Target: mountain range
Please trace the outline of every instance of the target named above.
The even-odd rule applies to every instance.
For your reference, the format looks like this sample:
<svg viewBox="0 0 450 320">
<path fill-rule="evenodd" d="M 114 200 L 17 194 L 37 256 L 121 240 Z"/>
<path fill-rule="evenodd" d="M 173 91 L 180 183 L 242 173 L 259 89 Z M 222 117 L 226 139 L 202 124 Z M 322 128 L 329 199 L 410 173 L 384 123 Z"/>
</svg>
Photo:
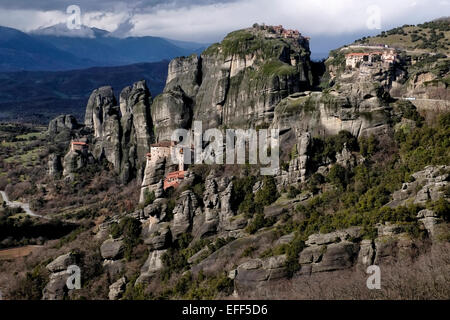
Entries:
<svg viewBox="0 0 450 320">
<path fill-rule="evenodd" d="M 120 66 L 130 64 L 154 62 L 186 55 L 203 51 L 206 45 L 149 36 L 118 38 L 108 31 L 95 28 L 89 28 L 84 26 L 78 30 L 69 30 L 63 23 L 50 27 L 36 30 L 29 33 L 6 27 L 0 27 L 0 72 L 29 71 L 62 71 L 87 68 L 97 66 Z"/>
<path fill-rule="evenodd" d="M 81 120 L 84 115 L 84 107 L 91 92 L 100 86 L 109 85 L 115 88 L 122 88 L 130 83 L 144 79 L 154 97 L 163 91 L 167 75 L 168 59 L 158 62 L 137 64 L 113 67 L 94 67 L 86 69 L 54 72 L 50 71 L 36 71 L 6 72 L 0 73 L 0 121 L 12 121 L 40 123 L 46 123 L 50 119 L 62 113 L 70 113 Z"/>
</svg>

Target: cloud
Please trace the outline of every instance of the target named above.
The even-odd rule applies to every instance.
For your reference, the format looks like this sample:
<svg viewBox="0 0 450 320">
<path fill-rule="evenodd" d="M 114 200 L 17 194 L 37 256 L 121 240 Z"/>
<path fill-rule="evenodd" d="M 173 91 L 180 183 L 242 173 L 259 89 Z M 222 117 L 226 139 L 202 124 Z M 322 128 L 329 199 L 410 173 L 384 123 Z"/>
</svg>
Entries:
<svg viewBox="0 0 450 320">
<path fill-rule="evenodd" d="M 228 3 L 237 1 L 239 0 L 126 0 L 98 0 L 94 1 L 90 0 L 28 0 L 2 0 L 0 3 L 0 8 L 7 9 L 33 9 L 43 11 L 57 10 L 64 11 L 69 5 L 78 5 L 85 11 L 91 11 L 108 10 L 119 5 L 127 4 L 130 8 L 134 8 L 144 10 L 151 10 L 154 8 L 169 7 L 189 7 L 192 5 L 206 5 L 216 3 Z"/>
<path fill-rule="evenodd" d="M 135 26 L 131 19 L 133 19 L 130 17 L 118 25 L 118 27 L 109 35 L 111 36 L 120 38 L 125 37 L 131 34 L 131 32 Z"/>
<path fill-rule="evenodd" d="M 182 40 L 190 40 L 202 42 L 211 42 L 218 41 L 230 31 L 249 26 L 256 22 L 270 24 L 282 24 L 286 27 L 299 29 L 303 34 L 312 36 L 374 33 L 378 30 L 368 30 L 367 21 L 371 18 L 366 9 L 373 5 L 379 8 L 381 29 L 388 29 L 395 26 L 419 23 L 440 17 L 448 7 L 448 1 L 436 0 L 400 0 L 396 1 L 388 0 L 261 0 L 168 0 L 136 0 L 132 1 L 110 0 L 102 1 L 78 0 L 83 15 L 82 20 L 85 25 L 98 27 L 113 32 L 118 36 L 140 36 L 147 35 L 162 36 Z M 74 2 L 73 0 L 54 0 L 40 1 L 18 0 L 0 0 L 0 21 L 4 25 L 25 30 L 29 30 L 58 23 L 64 23 L 66 19 L 65 8 Z"/>
</svg>

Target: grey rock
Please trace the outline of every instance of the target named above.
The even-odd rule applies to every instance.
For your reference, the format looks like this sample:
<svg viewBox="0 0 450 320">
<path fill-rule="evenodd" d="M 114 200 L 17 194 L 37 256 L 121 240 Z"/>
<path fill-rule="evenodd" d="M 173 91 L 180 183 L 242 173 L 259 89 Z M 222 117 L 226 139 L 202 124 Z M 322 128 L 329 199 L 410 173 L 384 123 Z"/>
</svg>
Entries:
<svg viewBox="0 0 450 320">
<path fill-rule="evenodd" d="M 344 240 L 356 240 L 360 238 L 362 233 L 362 227 L 352 227 L 347 229 L 341 230 L 326 234 L 314 234 L 308 237 L 308 239 L 305 243 L 309 246 L 314 245 L 321 245 L 339 242 L 339 241 Z"/>
<path fill-rule="evenodd" d="M 339 270 L 345 269 L 349 268 L 353 266 L 358 254 L 359 249 L 359 245 L 348 241 L 344 241 L 339 243 L 335 243 L 328 245 L 320 263 L 313 264 L 312 268 L 312 272 L 321 272 Z"/>
<path fill-rule="evenodd" d="M 307 264 L 316 263 L 320 262 L 326 249 L 326 246 L 313 245 L 313 246 L 305 248 L 300 254 L 299 261 L 301 265 Z"/>
<path fill-rule="evenodd" d="M 199 87 L 201 83 L 201 61 L 200 57 L 195 54 L 188 57 L 181 57 L 173 59 L 169 65 L 165 91 L 169 90 L 182 86 L 185 93 L 190 97 L 195 97 L 198 91 Z"/>
<path fill-rule="evenodd" d="M 115 239 L 107 239 L 101 246 L 100 248 L 101 254 L 104 259 L 112 260 L 116 260 L 122 257 L 124 249 L 124 245 L 123 240 Z"/>
<path fill-rule="evenodd" d="M 358 265 L 360 265 L 364 267 L 369 267 L 367 266 L 373 265 L 373 263 L 375 255 L 375 246 L 372 240 L 362 240 L 360 244 L 360 249 L 358 257 Z"/>
<path fill-rule="evenodd" d="M 51 273 L 49 281 L 43 290 L 43 295 L 42 300 L 62 300 L 67 296 L 68 290 L 66 283 L 69 275 L 65 270 L 61 272 L 55 273 Z"/>
<path fill-rule="evenodd" d="M 276 245 L 277 246 L 285 244 L 288 244 L 293 241 L 295 237 L 295 233 L 290 233 L 292 234 L 285 235 L 281 237 L 281 238 L 277 240 Z"/>
<path fill-rule="evenodd" d="M 280 256 L 275 256 L 264 259 L 262 263 L 262 267 L 265 269 L 274 269 L 283 268 L 285 265 L 287 258 L 287 256 L 285 255 L 278 255 Z"/>
<path fill-rule="evenodd" d="M 431 238 L 432 239 L 436 239 L 438 234 L 437 226 L 442 223 L 442 220 L 438 218 L 429 216 L 419 220 L 424 226 Z"/>
<path fill-rule="evenodd" d="M 175 207 L 173 211 L 174 215 L 174 218 L 171 224 L 171 228 L 173 239 L 177 239 L 178 236 L 186 232 L 192 225 L 194 216 L 196 215 L 196 212 L 199 207 L 195 194 L 189 190 L 182 193 L 178 199 Z"/>
<path fill-rule="evenodd" d="M 424 170 L 417 172 L 412 175 L 414 181 L 406 183 L 404 183 L 401 189 L 393 193 L 393 200 L 387 206 L 394 207 L 405 205 L 409 202 L 413 201 L 416 204 L 423 205 L 430 201 L 436 201 L 441 198 L 445 198 L 445 195 L 443 191 L 449 182 L 447 181 L 449 176 L 448 172 L 450 172 L 450 166 L 427 166 Z"/>
<path fill-rule="evenodd" d="M 263 263 L 261 259 L 253 259 L 241 264 L 238 268 L 238 270 L 252 270 L 261 268 L 263 265 Z"/>
<path fill-rule="evenodd" d="M 422 210 L 418 213 L 417 218 L 420 219 L 424 218 L 428 218 L 433 217 L 431 218 L 436 218 L 437 216 L 435 212 L 431 210 L 425 209 L 426 210 Z"/>
<path fill-rule="evenodd" d="M 75 255 L 70 252 L 66 254 L 58 257 L 46 266 L 46 267 L 50 272 L 54 273 L 64 271 L 66 271 L 69 266 L 74 264 L 76 263 L 76 259 Z"/>
<path fill-rule="evenodd" d="M 50 137 L 54 137 L 60 133 L 65 132 L 69 132 L 69 133 L 73 130 L 80 128 L 80 126 L 77 121 L 75 117 L 71 115 L 61 115 L 50 121 L 48 128 L 48 133 Z"/>
<path fill-rule="evenodd" d="M 385 225 L 381 224 L 379 224 L 377 225 L 378 233 L 379 236 L 391 236 L 399 234 L 402 232 L 402 227 L 396 224 L 386 223 Z"/>
<path fill-rule="evenodd" d="M 56 154 L 51 154 L 49 155 L 48 164 L 48 175 L 52 177 L 54 177 L 59 175 L 62 173 L 63 169 L 60 156 Z"/>
<path fill-rule="evenodd" d="M 179 86 L 169 89 L 166 88 L 164 92 L 156 98 L 152 107 L 152 120 L 156 128 L 156 137 L 157 141 L 171 140 L 173 131 L 177 129 L 188 129 L 192 121 L 192 101 Z"/>
<path fill-rule="evenodd" d="M 125 269 L 125 265 L 124 261 L 120 260 L 104 260 L 103 265 L 104 270 L 105 270 L 110 278 L 114 278 L 121 274 Z"/>
<path fill-rule="evenodd" d="M 205 247 L 188 259 L 188 263 L 191 264 L 197 263 L 201 261 L 199 259 L 208 255 L 210 251 L 208 247 Z"/>
<path fill-rule="evenodd" d="M 124 276 L 117 281 L 111 285 L 109 287 L 109 295 L 108 293 L 109 300 L 119 300 L 122 296 L 125 291 L 126 287 L 126 279 Z"/>
<path fill-rule="evenodd" d="M 145 244 L 148 245 L 150 250 L 160 250 L 165 248 L 170 244 L 171 236 L 168 222 L 163 224 L 159 224 L 152 228 L 144 241 Z"/>
<path fill-rule="evenodd" d="M 137 280 L 136 279 L 136 283 L 144 283 L 148 282 L 151 278 L 155 276 L 155 274 L 163 268 L 162 256 L 168 251 L 166 250 L 158 250 L 150 253 L 148 258 L 145 263 L 141 269 L 141 274 Z"/>
<path fill-rule="evenodd" d="M 76 171 L 86 166 L 88 162 L 88 158 L 86 154 L 82 152 L 70 150 L 65 156 L 63 160 L 63 176 L 68 179 L 73 179 Z"/>
</svg>

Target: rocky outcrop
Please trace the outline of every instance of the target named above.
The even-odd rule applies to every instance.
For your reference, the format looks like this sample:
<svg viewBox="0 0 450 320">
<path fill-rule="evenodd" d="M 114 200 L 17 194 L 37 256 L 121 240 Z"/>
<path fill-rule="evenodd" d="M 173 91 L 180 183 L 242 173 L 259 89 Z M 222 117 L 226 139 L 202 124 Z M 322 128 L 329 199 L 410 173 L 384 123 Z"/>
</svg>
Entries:
<svg viewBox="0 0 450 320">
<path fill-rule="evenodd" d="M 286 276 L 285 264 L 286 262 L 286 255 L 265 258 L 267 259 L 256 259 L 250 260 L 238 266 L 235 272 L 231 273 L 235 281 L 235 285 L 237 292 L 252 290 L 260 284 L 265 282 L 282 278 Z"/>
<path fill-rule="evenodd" d="M 49 281 L 43 290 L 43 294 L 42 299 L 45 300 L 62 300 L 67 296 L 68 290 L 66 283 L 69 275 L 65 270 L 61 272 L 53 273 L 50 274 Z"/>
<path fill-rule="evenodd" d="M 48 128 L 48 133 L 50 137 L 54 137 L 59 134 L 62 133 L 66 132 L 70 133 L 73 130 L 80 128 L 80 126 L 77 121 L 75 117 L 71 115 L 61 115 L 50 121 Z"/>
<path fill-rule="evenodd" d="M 121 126 L 122 130 L 121 135 L 121 152 L 122 156 L 120 170 L 122 181 L 127 182 L 132 178 L 137 177 L 141 180 L 143 176 L 143 172 L 145 168 L 146 155 L 150 150 L 150 145 L 153 140 L 153 126 L 151 114 L 152 98 L 151 94 L 146 85 L 145 81 L 136 82 L 132 87 L 125 88 L 120 95 Z"/>
<path fill-rule="evenodd" d="M 441 218 L 440 219 L 434 211 L 425 209 L 419 212 L 417 217 L 421 223 L 422 223 L 430 237 L 432 240 L 438 239 L 438 235 L 440 234 L 439 225 L 443 222 Z"/>
<path fill-rule="evenodd" d="M 157 250 L 150 253 L 148 258 L 145 263 L 141 269 L 141 273 L 139 277 L 136 281 L 136 283 L 143 283 L 148 282 L 151 278 L 155 276 L 157 272 L 161 270 L 163 267 L 162 257 L 166 252 L 166 250 Z"/>
<path fill-rule="evenodd" d="M 43 290 L 42 300 L 63 300 L 66 296 L 68 292 L 67 284 L 67 280 L 71 274 L 67 272 L 68 267 L 76 263 L 76 256 L 70 252 L 66 254 L 58 257 L 46 266 L 47 270 L 50 272 L 49 281 Z"/>
<path fill-rule="evenodd" d="M 235 213 L 232 209 L 231 200 L 232 202 L 233 183 L 229 177 L 216 178 L 216 173 L 211 172 L 205 182 L 205 191 L 203 194 L 203 210 L 195 215 L 193 223 L 193 232 L 194 238 L 198 239 L 212 235 L 218 232 L 228 232 L 230 236 L 235 236 L 233 233 L 244 228 L 247 222 L 240 219 L 234 219 Z"/>
<path fill-rule="evenodd" d="M 58 257 L 46 266 L 46 267 L 50 272 L 55 273 L 63 271 L 66 271 L 69 266 L 75 264 L 76 260 L 76 259 L 75 255 L 71 253 L 66 254 Z"/>
<path fill-rule="evenodd" d="M 401 189 L 393 193 L 393 200 L 387 206 L 394 207 L 404 205 L 410 201 L 414 202 L 416 204 L 426 204 L 427 201 L 436 201 L 441 198 L 445 198 L 444 188 L 449 185 L 450 171 L 450 166 L 428 166 L 422 171 L 412 174 L 412 182 L 404 183 Z"/>
<path fill-rule="evenodd" d="M 311 135 L 308 131 L 300 134 L 295 145 L 295 152 L 292 152 L 291 159 L 289 163 L 288 171 L 280 171 L 279 176 L 277 178 L 279 186 L 286 186 L 297 183 L 305 181 L 307 174 L 308 163 L 309 157 L 308 152 L 311 142 Z"/>
<path fill-rule="evenodd" d="M 199 208 L 199 204 L 195 194 L 191 191 L 187 190 L 180 195 L 173 211 L 174 217 L 170 227 L 172 234 L 173 239 L 177 239 L 181 234 L 185 233 L 192 228 L 193 220 L 196 214 L 201 214 L 201 209 Z"/>
<path fill-rule="evenodd" d="M 190 129 L 192 121 L 192 99 L 186 95 L 182 88 L 179 85 L 171 89 L 166 88 L 164 92 L 156 98 L 152 108 L 152 117 L 156 130 L 156 141 L 172 140 L 173 131 L 177 129 Z"/>
<path fill-rule="evenodd" d="M 309 43 L 304 37 L 281 39 L 281 36 L 268 36 L 267 32 L 253 28 L 230 33 L 221 44 L 216 44 L 205 50 L 201 57 L 193 56 L 173 60 L 170 64 L 168 77 L 165 91 L 158 101 L 158 114 L 156 121 L 165 125 L 162 130 L 161 137 L 167 137 L 166 128 L 174 126 L 176 122 L 185 122 L 186 118 L 180 118 L 181 111 L 190 109 L 193 113 L 193 119 L 202 120 L 205 128 L 216 127 L 221 125 L 246 127 L 271 121 L 275 107 L 281 99 L 292 93 L 308 87 L 310 83 L 309 74 Z M 175 121 L 165 120 L 169 114 L 175 115 Z"/>
<path fill-rule="evenodd" d="M 63 167 L 61 161 L 61 156 L 60 156 L 56 154 L 50 154 L 48 160 L 48 174 L 49 176 L 54 177 L 58 176 L 62 173 L 63 169 Z"/>
<path fill-rule="evenodd" d="M 120 128 L 120 112 L 113 91 L 111 87 L 103 87 L 94 91 L 89 98 L 85 118 L 85 126 L 93 130 L 93 154 L 96 159 L 100 160 L 104 158 L 108 160 L 108 162 L 112 163 L 118 174 L 120 171 L 120 153 L 121 149 Z"/>
<path fill-rule="evenodd" d="M 197 93 L 202 80 L 202 65 L 201 58 L 195 54 L 188 57 L 181 57 L 173 59 L 169 64 L 168 73 L 166 84 L 166 91 L 174 89 L 181 85 L 186 95 L 191 98 L 195 97 Z"/>
<path fill-rule="evenodd" d="M 99 88 L 93 91 L 89 98 L 86 109 L 85 116 L 85 126 L 94 130 L 96 137 L 102 136 L 103 132 L 102 127 L 104 111 L 108 112 L 112 108 L 116 107 L 116 100 L 111 86 L 107 86 Z"/>
<path fill-rule="evenodd" d="M 166 249 L 171 243 L 172 237 L 169 223 L 151 223 L 146 231 L 144 231 L 144 243 L 148 246 L 151 251 L 155 250 L 159 250 Z"/>
<path fill-rule="evenodd" d="M 102 244 L 100 248 L 101 254 L 104 259 L 116 260 L 120 258 L 123 254 L 124 246 L 123 241 L 119 239 L 108 239 Z"/>
<path fill-rule="evenodd" d="M 118 105 L 111 87 L 103 87 L 93 91 L 89 99 L 86 110 L 85 121 L 86 127 L 92 130 L 93 138 L 93 145 L 92 152 L 96 160 L 105 159 L 112 164 L 124 183 L 128 182 L 137 177 L 139 182 L 143 178 L 146 156 L 150 149 L 150 145 L 153 140 L 153 125 L 151 115 L 152 98 L 144 80 L 122 90 L 120 97 L 120 105 Z"/>
<path fill-rule="evenodd" d="M 160 198 L 164 192 L 160 190 L 163 188 L 163 182 L 166 172 L 166 164 L 169 159 L 161 158 L 153 162 L 148 160 L 144 173 L 144 176 L 141 187 L 140 204 L 144 202 L 146 192 L 155 192 L 155 197 L 158 192 Z"/>
<path fill-rule="evenodd" d="M 119 300 L 122 296 L 125 291 L 126 287 L 126 279 L 124 276 L 117 281 L 111 285 L 109 287 L 109 292 L 108 296 L 109 300 Z"/>
<path fill-rule="evenodd" d="M 387 113 L 388 107 L 383 105 L 381 100 L 378 97 L 375 104 L 373 98 L 366 98 L 372 102 L 365 102 L 365 99 L 360 100 L 335 92 L 328 93 L 316 92 L 306 92 L 292 95 L 283 100 L 276 106 L 274 119 L 271 127 L 275 129 L 279 129 L 283 134 L 292 130 L 301 133 L 308 132 L 313 136 L 321 136 L 336 135 L 341 131 L 347 131 L 356 137 L 375 135 L 381 135 L 389 132 L 389 114 Z"/>
<path fill-rule="evenodd" d="M 88 164 L 89 159 L 88 158 L 88 154 L 84 152 L 80 151 L 73 150 L 71 149 L 65 156 L 63 160 L 63 177 L 72 180 L 74 179 L 74 175 L 76 171 L 84 167 Z"/>
</svg>

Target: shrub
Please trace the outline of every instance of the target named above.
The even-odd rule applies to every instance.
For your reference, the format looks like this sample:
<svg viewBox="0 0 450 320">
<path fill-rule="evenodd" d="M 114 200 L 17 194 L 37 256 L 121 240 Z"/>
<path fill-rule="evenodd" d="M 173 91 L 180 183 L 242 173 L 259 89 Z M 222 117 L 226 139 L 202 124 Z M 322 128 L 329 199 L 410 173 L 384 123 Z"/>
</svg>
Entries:
<svg viewBox="0 0 450 320">
<path fill-rule="evenodd" d="M 140 237 L 142 229 L 141 223 L 137 220 L 131 217 L 126 217 L 121 219 L 119 223 L 115 223 L 111 225 L 110 230 L 112 237 L 116 239 L 120 237 L 123 237 L 125 247 L 124 254 L 126 259 L 130 261 L 133 249 L 136 245 L 140 243 Z"/>
<path fill-rule="evenodd" d="M 341 187 L 345 188 L 349 182 L 350 177 L 349 173 L 347 169 L 337 164 L 336 164 L 331 167 L 329 174 L 327 176 L 327 180 L 333 184 L 337 186 L 341 186 Z"/>
<path fill-rule="evenodd" d="M 375 136 L 372 135 L 368 137 L 369 138 L 364 137 L 360 139 L 359 143 L 359 147 L 361 155 L 365 157 L 369 157 L 376 153 L 379 149 L 378 148 L 379 143 Z"/>
<path fill-rule="evenodd" d="M 276 201 L 279 197 L 279 193 L 278 193 L 274 177 L 272 176 L 265 176 L 264 179 L 263 187 L 256 193 L 255 198 L 255 202 L 260 205 L 264 207 L 270 205 Z"/>
<path fill-rule="evenodd" d="M 276 223 L 276 219 L 273 217 L 269 218 L 265 218 L 263 213 L 258 213 L 250 223 L 247 227 L 246 230 L 248 233 L 253 234 L 255 233 L 262 228 L 269 227 Z"/>
<path fill-rule="evenodd" d="M 288 191 L 287 197 L 290 199 L 296 198 L 301 192 L 301 191 L 293 186 L 289 186 Z"/>
<path fill-rule="evenodd" d="M 146 188 L 144 195 L 144 206 L 147 206 L 151 204 L 155 201 L 156 197 L 154 192 L 153 191 L 151 192 L 147 189 Z"/>
</svg>

